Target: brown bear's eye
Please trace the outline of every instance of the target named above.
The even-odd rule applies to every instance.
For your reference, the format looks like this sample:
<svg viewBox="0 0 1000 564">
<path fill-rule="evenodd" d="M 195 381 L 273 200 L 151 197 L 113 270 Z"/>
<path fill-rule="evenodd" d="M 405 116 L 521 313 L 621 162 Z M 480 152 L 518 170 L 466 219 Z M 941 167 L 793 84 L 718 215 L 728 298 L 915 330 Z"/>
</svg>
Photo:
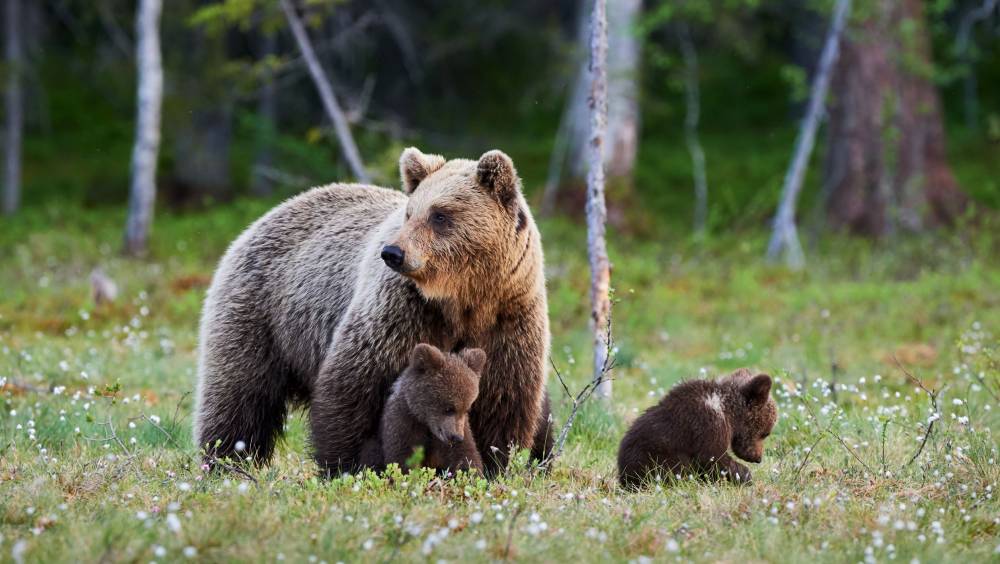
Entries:
<svg viewBox="0 0 1000 564">
<path fill-rule="evenodd" d="M 456 409 L 453 407 L 448 407 L 444 409 L 444 414 L 449 416 L 457 414 L 456 413 Z"/>
<path fill-rule="evenodd" d="M 431 215 L 431 220 L 435 225 L 442 226 L 446 225 L 448 221 L 448 216 L 441 212 L 433 212 Z"/>
</svg>

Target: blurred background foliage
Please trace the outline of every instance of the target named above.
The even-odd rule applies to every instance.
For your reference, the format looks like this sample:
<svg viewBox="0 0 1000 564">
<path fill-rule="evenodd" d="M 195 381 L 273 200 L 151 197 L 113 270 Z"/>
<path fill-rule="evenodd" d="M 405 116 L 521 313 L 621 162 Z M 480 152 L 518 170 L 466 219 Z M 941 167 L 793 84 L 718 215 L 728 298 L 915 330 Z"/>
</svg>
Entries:
<svg viewBox="0 0 1000 564">
<path fill-rule="evenodd" d="M 494 146 L 509 152 L 519 168 L 530 200 L 539 203 L 560 123 L 581 67 L 583 1 L 498 1 L 308 0 L 298 4 L 320 58 L 330 75 L 365 161 L 380 185 L 397 185 L 395 159 L 407 144 L 452 157 L 475 157 Z M 637 158 L 626 179 L 610 186 L 612 230 L 651 237 L 689 232 L 693 203 L 690 158 L 684 142 L 684 68 L 675 31 L 683 27 L 699 54 L 700 136 L 708 160 L 708 232 L 766 226 L 773 212 L 833 3 L 827 0 L 693 0 L 641 3 L 627 30 L 640 45 L 638 69 L 627 78 L 637 86 Z M 164 6 L 161 25 L 165 78 L 162 136 L 158 176 L 158 214 L 219 205 L 247 196 L 276 200 L 312 185 L 350 178 L 330 126 L 277 2 L 258 0 L 172 0 Z M 24 3 L 25 72 L 24 207 L 29 209 L 48 206 L 121 209 L 126 202 L 135 105 L 134 2 L 124 0 L 55 0 Z M 949 162 L 961 187 L 979 209 L 1000 207 L 1000 181 L 996 166 L 1000 134 L 1000 19 L 995 10 L 972 28 L 968 49 L 956 51 L 964 17 L 984 4 L 982 0 L 935 0 L 923 6 L 934 58 L 925 62 L 942 101 Z M 806 220 L 819 217 L 824 145 L 831 141 L 821 135 L 799 210 Z M 569 165 L 559 179 L 558 213 L 582 218 L 583 188 Z M 856 1 L 852 22 L 863 22 L 868 12 L 896 0 Z M 914 22 L 903 21 L 899 33 L 905 36 Z M 971 104 L 976 108 L 975 121 L 967 120 Z"/>
</svg>

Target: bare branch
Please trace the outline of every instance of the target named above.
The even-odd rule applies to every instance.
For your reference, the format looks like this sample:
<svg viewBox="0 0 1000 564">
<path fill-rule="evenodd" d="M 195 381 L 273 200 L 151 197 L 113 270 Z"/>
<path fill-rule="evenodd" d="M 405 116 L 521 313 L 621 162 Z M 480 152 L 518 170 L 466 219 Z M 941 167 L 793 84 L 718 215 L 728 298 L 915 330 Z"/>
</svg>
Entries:
<svg viewBox="0 0 1000 564">
<path fill-rule="evenodd" d="M 917 378 L 909 371 L 908 371 L 898 359 L 894 353 L 892 357 L 897 367 L 914 383 L 928 395 L 931 401 L 933 412 L 932 416 L 929 421 L 921 442 L 916 451 L 904 466 L 906 467 L 912 464 L 920 455 L 924 449 L 932 434 L 937 420 L 940 415 L 938 403 L 938 395 L 940 391 L 935 391 L 928 388 Z"/>
<path fill-rule="evenodd" d="M 335 97 L 332 84 L 327 74 L 322 67 L 313 49 L 312 44 L 305 29 L 290 0 L 280 0 L 280 4 L 288 22 L 300 51 L 305 59 L 317 90 L 328 116 L 333 123 L 342 152 L 352 171 L 359 181 L 368 183 L 372 180 L 364 167 L 361 157 L 350 130 L 348 122 Z"/>
</svg>

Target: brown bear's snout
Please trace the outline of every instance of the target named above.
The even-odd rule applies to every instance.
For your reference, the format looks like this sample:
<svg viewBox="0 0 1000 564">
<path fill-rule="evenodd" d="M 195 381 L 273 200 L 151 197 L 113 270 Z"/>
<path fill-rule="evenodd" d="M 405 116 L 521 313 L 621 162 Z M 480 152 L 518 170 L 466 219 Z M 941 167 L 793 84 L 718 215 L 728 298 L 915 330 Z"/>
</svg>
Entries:
<svg viewBox="0 0 1000 564">
<path fill-rule="evenodd" d="M 450 434 L 449 437 L 449 442 L 452 444 L 458 444 L 462 443 L 464 438 L 463 435 L 459 434 Z"/>
<path fill-rule="evenodd" d="M 403 250 L 397 246 L 393 245 L 387 245 L 383 247 L 380 255 L 385 264 L 395 271 L 400 272 L 403 266 L 405 258 L 405 254 Z"/>
</svg>

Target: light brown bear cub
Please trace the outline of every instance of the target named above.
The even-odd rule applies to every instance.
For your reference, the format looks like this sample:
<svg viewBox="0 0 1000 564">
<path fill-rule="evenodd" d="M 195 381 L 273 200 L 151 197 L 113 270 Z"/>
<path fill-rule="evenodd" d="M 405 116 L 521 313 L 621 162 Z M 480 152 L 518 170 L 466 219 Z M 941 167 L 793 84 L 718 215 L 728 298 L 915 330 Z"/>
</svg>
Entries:
<svg viewBox="0 0 1000 564">
<path fill-rule="evenodd" d="M 763 454 L 763 441 L 770 433 L 777 419 L 777 406 L 770 396 L 772 381 L 767 374 L 752 375 L 748 369 L 741 369 L 720 380 L 691 380 L 677 385 L 656 405 L 650 408 L 633 423 L 621 442 L 618 457 L 619 482 L 625 487 L 636 488 L 658 475 L 663 477 L 694 474 L 711 479 L 722 477 L 739 482 L 748 482 L 752 477 L 747 467 L 732 459 L 727 452 L 730 447 L 737 458 L 759 464 Z"/>
<path fill-rule="evenodd" d="M 478 395 L 480 376 L 486 361 L 484 350 L 475 348 L 447 354 L 429 344 L 418 344 L 410 354 L 410 363 L 393 385 L 392 391 L 384 407 L 378 437 L 368 440 L 362 450 L 361 465 L 380 470 L 394 462 L 404 469 L 418 447 L 422 447 L 424 455 L 420 465 L 441 471 L 476 470 L 483 472 L 483 464 L 471 431 L 469 413 Z"/>
</svg>

